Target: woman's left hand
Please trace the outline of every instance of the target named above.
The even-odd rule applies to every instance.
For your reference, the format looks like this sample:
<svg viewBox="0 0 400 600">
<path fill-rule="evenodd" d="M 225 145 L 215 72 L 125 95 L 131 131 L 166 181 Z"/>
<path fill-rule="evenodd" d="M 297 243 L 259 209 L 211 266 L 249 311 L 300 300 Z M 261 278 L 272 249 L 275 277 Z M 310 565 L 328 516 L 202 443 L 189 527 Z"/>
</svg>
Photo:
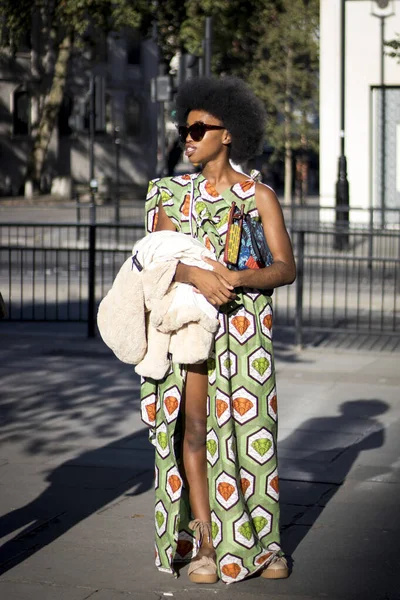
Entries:
<svg viewBox="0 0 400 600">
<path fill-rule="evenodd" d="M 213 267 L 213 271 L 225 278 L 234 288 L 238 286 L 237 278 L 237 274 L 234 270 L 233 272 L 218 261 L 205 257 L 202 259 L 208 264 Z"/>
</svg>

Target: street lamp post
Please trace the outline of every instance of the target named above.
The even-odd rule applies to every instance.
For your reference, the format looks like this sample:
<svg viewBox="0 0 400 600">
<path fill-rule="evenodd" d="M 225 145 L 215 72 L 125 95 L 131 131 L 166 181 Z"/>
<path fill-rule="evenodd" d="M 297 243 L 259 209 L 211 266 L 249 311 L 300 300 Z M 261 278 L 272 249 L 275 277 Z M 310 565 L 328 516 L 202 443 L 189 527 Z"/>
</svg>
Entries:
<svg viewBox="0 0 400 600">
<path fill-rule="evenodd" d="M 119 224 L 120 218 L 120 146 L 121 142 L 120 135 L 120 127 L 115 125 L 114 132 L 115 158 L 115 222 Z"/>
<path fill-rule="evenodd" d="M 341 0 L 341 14 L 340 18 L 341 24 L 340 30 L 341 34 L 341 72 L 340 91 L 340 155 L 338 161 L 338 177 L 336 185 L 336 194 L 335 198 L 336 214 L 336 233 L 334 241 L 334 248 L 338 250 L 347 250 L 349 243 L 348 225 L 349 223 L 349 205 L 350 201 L 349 194 L 349 183 L 347 177 L 347 160 L 345 154 L 345 69 L 346 47 L 346 27 L 345 0 Z"/>
<path fill-rule="evenodd" d="M 334 248 L 338 250 L 346 250 L 349 245 L 349 210 L 350 204 L 349 183 L 347 177 L 347 161 L 345 153 L 345 97 L 346 75 L 345 71 L 346 51 L 346 15 L 345 6 L 346 0 L 341 0 L 340 7 L 341 64 L 340 69 L 340 154 L 338 162 L 338 175 L 336 186 L 335 204 L 336 208 L 336 233 L 334 241 Z M 385 170 L 386 118 L 385 78 L 384 63 L 384 49 L 385 19 L 395 13 L 391 8 L 393 0 L 372 0 L 372 4 L 378 12 L 371 11 L 373 15 L 381 19 L 380 37 L 381 51 L 380 73 L 381 85 L 381 109 L 380 114 L 381 124 L 381 196 L 380 200 L 382 215 L 382 225 L 385 221 L 385 195 L 386 175 Z"/>
</svg>

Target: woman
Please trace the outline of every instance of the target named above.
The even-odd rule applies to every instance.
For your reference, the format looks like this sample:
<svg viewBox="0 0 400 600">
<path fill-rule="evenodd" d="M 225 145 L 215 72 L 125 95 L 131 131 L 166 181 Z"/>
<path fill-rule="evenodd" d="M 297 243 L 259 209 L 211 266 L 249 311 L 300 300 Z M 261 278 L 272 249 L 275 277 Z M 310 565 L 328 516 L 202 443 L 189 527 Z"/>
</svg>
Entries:
<svg viewBox="0 0 400 600">
<path fill-rule="evenodd" d="M 191 284 L 219 311 L 220 327 L 216 335 L 214 352 L 207 364 L 187 365 L 174 364 L 164 380 L 157 382 L 147 379 L 142 383 L 142 417 L 152 428 L 152 438 L 156 448 L 156 564 L 161 570 L 173 572 L 173 561 L 192 559 L 188 570 L 191 581 L 199 583 L 214 583 L 219 577 L 226 583 L 238 581 L 257 571 L 267 578 L 286 578 L 289 571 L 280 546 L 276 439 L 277 417 L 274 364 L 271 338 L 272 322 L 271 289 L 294 282 L 295 264 L 280 205 L 273 191 L 234 169 L 230 162 L 241 163 L 256 154 L 262 142 L 265 128 L 265 114 L 261 103 L 240 79 L 227 77 L 222 79 L 198 78 L 190 80 L 181 87 L 176 102 L 180 136 L 185 146 L 185 153 L 192 164 L 202 166 L 201 173 L 154 180 L 150 185 L 146 208 L 147 231 L 176 230 L 198 238 L 222 260 L 227 230 L 228 213 L 233 201 L 261 221 L 274 261 L 270 267 L 237 271 L 229 269 L 220 262 L 212 261 L 213 271 L 178 264 L 174 281 Z M 193 530 L 195 534 L 197 549 L 193 544 Z"/>
</svg>

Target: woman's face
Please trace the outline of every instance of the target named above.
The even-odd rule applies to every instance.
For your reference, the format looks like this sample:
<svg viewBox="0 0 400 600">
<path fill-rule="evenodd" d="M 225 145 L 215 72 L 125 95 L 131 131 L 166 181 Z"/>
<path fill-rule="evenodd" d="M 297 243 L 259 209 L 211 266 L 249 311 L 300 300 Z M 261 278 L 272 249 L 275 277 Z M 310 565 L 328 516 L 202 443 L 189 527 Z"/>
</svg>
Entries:
<svg viewBox="0 0 400 600">
<path fill-rule="evenodd" d="M 196 123 L 203 123 L 206 125 L 220 126 L 220 129 L 205 130 L 203 139 L 198 141 L 192 138 L 190 131 L 186 137 L 185 146 L 185 154 L 193 164 L 205 163 L 218 157 L 226 153 L 231 140 L 229 132 L 223 127 L 223 123 L 218 119 L 212 115 L 202 110 L 194 110 L 189 113 L 187 120 L 187 128 Z"/>
</svg>

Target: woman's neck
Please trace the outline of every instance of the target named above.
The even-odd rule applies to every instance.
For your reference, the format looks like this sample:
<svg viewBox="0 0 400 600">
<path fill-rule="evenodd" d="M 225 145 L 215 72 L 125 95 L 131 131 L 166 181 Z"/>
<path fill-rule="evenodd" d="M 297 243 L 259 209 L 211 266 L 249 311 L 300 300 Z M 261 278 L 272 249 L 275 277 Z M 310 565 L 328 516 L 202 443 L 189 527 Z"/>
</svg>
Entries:
<svg viewBox="0 0 400 600">
<path fill-rule="evenodd" d="M 202 173 L 204 176 L 218 192 L 222 191 L 238 182 L 248 179 L 247 176 L 235 170 L 231 165 L 229 161 L 210 161 L 203 166 Z"/>
</svg>

